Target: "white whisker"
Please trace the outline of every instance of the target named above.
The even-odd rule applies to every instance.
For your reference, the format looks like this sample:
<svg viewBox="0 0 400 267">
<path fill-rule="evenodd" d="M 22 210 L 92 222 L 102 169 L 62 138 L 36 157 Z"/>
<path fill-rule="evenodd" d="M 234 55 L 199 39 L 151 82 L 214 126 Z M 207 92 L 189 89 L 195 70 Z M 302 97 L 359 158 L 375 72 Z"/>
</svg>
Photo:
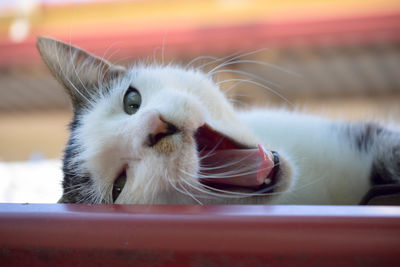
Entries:
<svg viewBox="0 0 400 267">
<path fill-rule="evenodd" d="M 185 67 L 186 69 L 191 68 L 189 67 L 197 61 L 207 59 L 213 60 L 217 60 L 219 59 L 218 57 L 210 56 L 199 56 L 195 58 L 188 62 Z"/>
<path fill-rule="evenodd" d="M 265 191 L 267 191 L 273 188 L 272 186 L 268 188 L 258 191 L 251 193 L 247 193 L 230 191 L 219 189 L 203 184 L 198 184 L 199 186 L 197 187 L 189 183 L 185 180 L 183 180 L 186 184 L 194 189 L 207 195 L 209 195 L 220 198 L 228 198 L 233 199 L 246 198 L 256 196 L 263 196 L 272 195 L 275 193 L 265 193 Z M 204 189 L 201 188 L 206 188 Z M 208 190 L 205 189 L 210 189 Z"/>
<path fill-rule="evenodd" d="M 237 197 L 243 198 L 255 196 L 264 196 L 269 195 L 280 194 L 275 192 L 269 193 L 265 193 L 265 192 L 270 190 L 275 187 L 279 187 L 279 183 L 274 185 L 251 193 L 247 193 L 231 191 L 224 190 L 215 188 L 204 184 L 199 182 L 196 177 L 182 170 L 180 170 L 182 173 L 187 175 L 188 176 L 193 178 L 192 180 L 195 184 L 196 185 L 190 184 L 190 186 L 188 180 L 182 180 L 191 187 L 195 189 L 200 192 L 216 197 L 229 198 L 239 198 Z M 210 189 L 208 190 L 205 189 Z M 219 193 L 224 193 L 222 194 Z"/>
<path fill-rule="evenodd" d="M 247 155 L 235 161 L 226 163 L 221 165 L 211 165 L 212 167 L 205 167 L 210 165 L 205 165 L 203 164 L 200 168 L 203 170 L 212 170 L 224 168 L 232 166 L 240 163 L 253 156 L 254 156 L 255 153 L 259 153 L 258 152 L 254 152 L 252 153 Z M 207 158 L 213 156 L 208 154 L 201 157 L 201 160 L 203 160 Z M 215 152 L 215 149 L 214 150 Z"/>
<path fill-rule="evenodd" d="M 182 189 L 186 192 L 188 196 L 189 196 L 197 202 L 198 204 L 202 205 L 204 204 L 193 195 L 195 194 L 190 193 L 185 187 L 185 186 L 181 184 Z M 181 179 L 180 182 L 181 180 L 181 182 L 185 180 Z"/>
<path fill-rule="evenodd" d="M 294 104 L 289 100 L 281 94 L 269 87 L 265 85 L 255 81 L 244 79 L 237 79 L 233 78 L 235 79 L 229 79 L 221 81 L 217 83 L 218 86 L 223 83 L 235 81 L 247 82 L 248 83 L 256 85 L 265 89 L 279 97 L 284 100 L 284 101 L 292 106 L 294 106 Z"/>
<path fill-rule="evenodd" d="M 84 99 L 85 99 L 87 103 L 90 103 L 89 99 L 81 92 L 78 89 L 71 81 L 66 74 L 62 67 L 58 53 L 56 53 L 57 62 L 60 70 L 64 78 L 70 84 L 74 90 L 76 92 Z"/>
<path fill-rule="evenodd" d="M 256 64 L 272 68 L 286 73 L 297 77 L 301 77 L 301 75 L 297 73 L 291 71 L 285 68 L 283 68 L 273 64 L 261 61 L 241 59 L 241 60 L 228 61 L 217 68 L 220 68 L 235 64 L 249 63 Z M 210 71 L 209 73 L 215 73 L 215 69 L 214 71 Z"/>
<path fill-rule="evenodd" d="M 210 61 L 204 64 L 199 66 L 199 67 L 197 68 L 202 69 L 207 66 L 217 62 L 224 61 L 227 59 L 228 59 L 235 56 L 240 55 L 240 52 L 236 52 L 231 54 L 230 54 L 224 57 L 218 58 L 220 57 L 214 57 L 213 60 Z"/>
<path fill-rule="evenodd" d="M 86 92 L 89 96 L 90 94 L 90 93 L 81 79 L 78 74 L 78 72 L 75 65 L 74 60 L 76 56 L 76 53 L 73 54 L 72 52 L 72 48 L 71 46 L 69 47 L 70 61 L 71 65 L 75 75 L 82 87 Z M 81 64 L 80 67 L 81 69 L 84 64 Z"/>
<path fill-rule="evenodd" d="M 166 172 L 166 176 L 165 176 L 170 185 L 178 192 L 184 195 L 186 195 L 190 197 L 198 203 L 202 205 L 202 204 L 193 194 L 189 193 L 187 189 L 185 189 L 179 182 L 178 185 L 179 185 L 183 188 L 182 189 L 178 188 L 167 173 Z"/>
<path fill-rule="evenodd" d="M 282 89 L 282 88 L 279 84 L 266 80 L 259 76 L 245 71 L 237 70 L 225 69 L 221 69 L 223 70 L 217 70 L 211 74 L 214 75 L 220 73 L 232 73 L 239 74 L 250 77 L 265 83 L 276 87 L 280 89 Z"/>
<path fill-rule="evenodd" d="M 215 67 L 206 74 L 208 74 L 212 73 L 216 70 L 227 65 L 232 65 L 227 63 L 234 61 L 239 58 L 243 58 L 243 57 L 251 55 L 267 50 L 267 48 L 263 48 L 257 50 L 244 53 L 241 54 L 235 53 L 232 55 L 234 56 L 230 55 L 226 57 L 218 61 L 220 61 L 226 58 L 230 58 L 229 59 L 223 62 Z"/>
<path fill-rule="evenodd" d="M 246 52 L 235 52 L 228 55 L 224 57 L 218 58 L 216 58 L 213 60 L 198 67 L 200 69 L 204 68 L 205 67 L 214 63 L 223 61 L 220 65 L 226 62 L 250 55 L 258 53 L 262 51 L 267 50 L 266 48 L 262 48 L 254 51 Z M 216 68 L 217 70 L 218 68 L 219 64 Z M 206 73 L 210 73 L 212 71 L 210 71 Z M 213 71 L 215 69 L 214 67 Z"/>
<path fill-rule="evenodd" d="M 220 139 L 212 149 L 207 152 L 207 154 L 206 154 L 201 157 L 200 156 L 200 160 L 201 160 L 212 155 L 217 148 L 222 142 L 224 138 L 220 138 Z M 205 150 L 203 149 L 200 151 L 202 152 Z"/>
</svg>

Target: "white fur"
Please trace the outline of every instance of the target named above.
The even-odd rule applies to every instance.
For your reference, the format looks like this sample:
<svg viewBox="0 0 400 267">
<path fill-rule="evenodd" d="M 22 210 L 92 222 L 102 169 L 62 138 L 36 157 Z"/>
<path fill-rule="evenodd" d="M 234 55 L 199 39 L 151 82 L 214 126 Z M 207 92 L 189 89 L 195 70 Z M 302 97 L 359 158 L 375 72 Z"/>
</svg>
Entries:
<svg viewBox="0 0 400 267">
<path fill-rule="evenodd" d="M 292 163 L 296 166 L 296 178 L 288 191 L 278 199 L 276 203 L 285 204 L 289 203 L 304 204 L 357 204 L 370 186 L 367 178 L 369 174 L 373 156 L 367 154 L 363 155 L 353 149 L 343 140 L 347 137 L 340 134 L 341 123 L 307 115 L 281 110 L 254 110 L 240 113 L 240 117 L 246 124 L 270 149 L 286 153 L 291 156 Z"/>
</svg>

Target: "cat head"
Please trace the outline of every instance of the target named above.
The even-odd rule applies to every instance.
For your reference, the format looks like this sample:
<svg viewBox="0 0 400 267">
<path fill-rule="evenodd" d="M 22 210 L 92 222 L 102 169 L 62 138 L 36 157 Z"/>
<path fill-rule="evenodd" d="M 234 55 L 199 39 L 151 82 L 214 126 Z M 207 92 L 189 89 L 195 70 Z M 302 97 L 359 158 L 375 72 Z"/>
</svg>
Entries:
<svg viewBox="0 0 400 267">
<path fill-rule="evenodd" d="M 139 64 L 127 68 L 114 65 L 103 59 L 94 56 L 77 47 L 50 38 L 38 37 L 37 47 L 44 61 L 54 76 L 61 84 L 70 98 L 74 113 L 73 121 L 70 126 L 71 134 L 65 150 L 63 168 L 64 174 L 62 203 L 139 203 L 148 204 L 173 203 L 177 204 L 204 203 L 223 203 L 242 199 L 246 192 L 254 190 L 236 188 L 232 194 L 224 192 L 221 188 L 211 188 L 199 180 L 203 170 L 202 159 L 222 149 L 248 149 L 257 147 L 258 141 L 240 120 L 235 110 L 218 87 L 211 76 L 196 69 L 191 69 L 170 65 L 166 66 Z M 286 188 L 282 186 L 273 193 L 252 198 L 251 202 L 268 200 Z M 280 166 L 280 173 L 285 173 Z"/>
</svg>

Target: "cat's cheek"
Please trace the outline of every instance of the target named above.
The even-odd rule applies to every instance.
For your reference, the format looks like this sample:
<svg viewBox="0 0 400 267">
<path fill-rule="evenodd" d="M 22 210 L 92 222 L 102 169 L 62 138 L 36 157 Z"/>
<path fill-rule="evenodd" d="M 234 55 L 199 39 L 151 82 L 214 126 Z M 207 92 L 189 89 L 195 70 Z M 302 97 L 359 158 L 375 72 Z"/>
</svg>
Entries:
<svg viewBox="0 0 400 267">
<path fill-rule="evenodd" d="M 148 151 L 143 159 L 137 162 L 131 162 L 127 170 L 127 181 L 121 194 L 115 203 L 124 204 L 124 203 L 147 204 L 192 204 L 191 199 L 181 192 L 183 189 L 177 190 L 183 182 L 183 180 L 193 179 L 195 177 L 187 174 L 191 173 L 196 174 L 198 168 L 196 155 L 193 153 L 188 150 L 175 153 L 165 154 L 161 155 Z"/>
<path fill-rule="evenodd" d="M 279 169 L 276 174 L 275 179 L 276 179 L 275 183 L 274 193 L 269 199 L 267 202 L 272 203 L 279 203 L 283 202 L 286 198 L 290 197 L 291 192 L 297 180 L 297 166 L 295 160 L 291 158 L 284 154 L 280 154 L 280 158 Z"/>
</svg>

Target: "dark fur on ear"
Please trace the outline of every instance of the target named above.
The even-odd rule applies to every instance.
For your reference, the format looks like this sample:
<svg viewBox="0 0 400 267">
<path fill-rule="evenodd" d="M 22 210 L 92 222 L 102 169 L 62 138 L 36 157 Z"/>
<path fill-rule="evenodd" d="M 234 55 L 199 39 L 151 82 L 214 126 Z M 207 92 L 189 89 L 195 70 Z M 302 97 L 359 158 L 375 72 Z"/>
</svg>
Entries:
<svg viewBox="0 0 400 267">
<path fill-rule="evenodd" d="M 94 56 L 87 52 L 79 48 L 51 38 L 43 37 L 38 37 L 37 42 L 37 47 L 44 61 L 54 76 L 63 86 L 70 97 L 74 110 L 81 108 L 97 94 L 99 90 L 103 90 L 107 87 L 103 85 L 125 72 L 125 68 L 120 66 L 113 65 L 107 61 L 98 57 Z"/>
</svg>

